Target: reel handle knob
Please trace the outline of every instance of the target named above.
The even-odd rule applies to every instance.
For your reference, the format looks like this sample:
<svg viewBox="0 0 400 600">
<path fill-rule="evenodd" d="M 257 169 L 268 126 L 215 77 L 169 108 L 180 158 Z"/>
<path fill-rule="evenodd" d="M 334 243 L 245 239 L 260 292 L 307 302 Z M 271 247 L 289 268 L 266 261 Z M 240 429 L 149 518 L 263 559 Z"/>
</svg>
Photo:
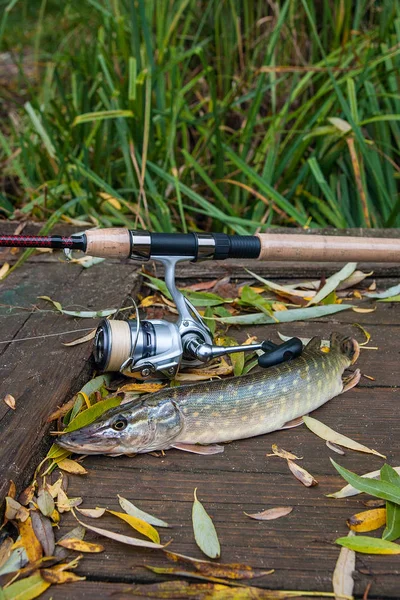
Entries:
<svg viewBox="0 0 400 600">
<path fill-rule="evenodd" d="M 262 349 L 265 353 L 258 357 L 258 365 L 265 368 L 283 363 L 299 356 L 300 356 L 303 350 L 303 346 L 302 341 L 298 338 L 294 337 L 289 340 L 281 344 L 275 344 L 270 341 L 263 342 Z"/>
</svg>

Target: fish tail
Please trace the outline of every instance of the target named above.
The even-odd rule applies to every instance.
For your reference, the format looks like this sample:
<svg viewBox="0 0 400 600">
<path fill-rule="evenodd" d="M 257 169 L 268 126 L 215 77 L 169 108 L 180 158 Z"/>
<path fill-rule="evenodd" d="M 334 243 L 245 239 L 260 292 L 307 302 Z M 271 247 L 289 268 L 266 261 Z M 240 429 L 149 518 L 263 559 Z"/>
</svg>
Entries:
<svg viewBox="0 0 400 600">
<path fill-rule="evenodd" d="M 360 349 L 358 342 L 354 338 L 348 337 L 335 332 L 330 335 L 330 343 L 331 349 L 336 349 L 344 355 L 349 359 L 351 364 L 354 364 L 359 357 Z"/>
</svg>

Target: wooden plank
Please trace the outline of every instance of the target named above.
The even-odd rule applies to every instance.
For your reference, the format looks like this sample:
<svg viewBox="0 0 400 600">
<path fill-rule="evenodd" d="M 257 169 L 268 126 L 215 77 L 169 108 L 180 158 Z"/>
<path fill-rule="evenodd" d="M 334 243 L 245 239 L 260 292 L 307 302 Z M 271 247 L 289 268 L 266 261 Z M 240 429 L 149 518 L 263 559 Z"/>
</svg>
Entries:
<svg viewBox="0 0 400 600">
<path fill-rule="evenodd" d="M 76 392 L 93 372 L 93 363 L 88 360 L 91 353 L 91 344 L 85 344 L 70 348 L 64 347 L 60 341 L 80 337 L 84 332 L 62 337 L 46 337 L 7 345 L 1 356 L 0 399 L 10 392 L 16 399 L 17 407 L 15 412 L 0 401 L 0 471 L 2 475 L 0 483 L 0 496 L 2 500 L 10 478 L 20 487 L 30 476 L 51 441 L 44 437 L 50 426 L 46 422 L 48 415 L 69 396 Z M 0 286 L 0 303 L 29 308 L 33 304 L 37 304 L 37 295 L 47 295 L 62 302 L 64 306 L 86 307 L 95 309 L 119 307 L 130 293 L 136 295 L 137 276 L 129 266 L 122 265 L 118 268 L 104 263 L 95 270 L 85 270 L 75 265 L 43 265 L 39 268 L 26 268 L 13 274 Z M 43 312 L 17 313 L 15 322 L 12 311 L 5 320 L 8 324 L 1 334 L 7 338 L 30 338 L 72 330 L 96 327 L 98 320 L 88 319 L 77 319 L 59 314 L 42 301 Z M 22 282 L 20 278 L 20 272 L 24 274 Z"/>
</svg>

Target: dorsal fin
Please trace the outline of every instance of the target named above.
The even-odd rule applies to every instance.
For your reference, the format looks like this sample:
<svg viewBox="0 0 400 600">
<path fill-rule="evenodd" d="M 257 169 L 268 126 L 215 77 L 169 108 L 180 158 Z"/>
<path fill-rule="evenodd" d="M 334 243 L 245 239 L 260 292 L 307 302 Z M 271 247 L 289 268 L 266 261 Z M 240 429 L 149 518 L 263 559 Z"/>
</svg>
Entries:
<svg viewBox="0 0 400 600">
<path fill-rule="evenodd" d="M 321 346 L 321 338 L 317 336 L 313 336 L 307 345 L 306 348 L 308 350 L 319 350 Z"/>
</svg>

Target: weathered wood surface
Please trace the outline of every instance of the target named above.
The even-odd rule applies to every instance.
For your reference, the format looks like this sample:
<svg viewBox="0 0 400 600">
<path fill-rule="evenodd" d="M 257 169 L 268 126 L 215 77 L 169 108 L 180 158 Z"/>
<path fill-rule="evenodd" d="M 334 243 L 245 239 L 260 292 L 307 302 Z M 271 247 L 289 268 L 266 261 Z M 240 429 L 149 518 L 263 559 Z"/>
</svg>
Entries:
<svg viewBox="0 0 400 600">
<path fill-rule="evenodd" d="M 163 542 L 173 538 L 171 550 L 202 558 L 194 542 L 191 524 L 191 508 L 194 487 L 214 520 L 221 540 L 222 562 L 240 562 L 264 569 L 275 568 L 275 574 L 254 580 L 254 585 L 275 589 L 331 591 L 331 576 L 340 550 L 333 543 L 336 537 L 347 534 L 346 518 L 364 508 L 362 496 L 341 500 L 326 498 L 326 494 L 342 487 L 343 482 L 330 464 L 330 457 L 350 469 L 360 473 L 379 468 L 384 462 L 378 457 L 349 452 L 343 457 L 330 451 L 323 442 L 304 427 L 227 444 L 224 454 L 204 457 L 172 450 L 159 458 L 147 455 L 130 458 L 87 457 L 84 463 L 90 472 L 84 477 L 69 476 L 69 496 L 83 496 L 85 507 L 103 506 L 118 510 L 117 492 L 142 508 L 174 524 L 173 529 L 161 531 Z M 91 376 L 90 345 L 65 348 L 60 341 L 84 335 L 80 333 L 61 338 L 53 337 L 0 346 L 0 398 L 9 392 L 17 398 L 16 412 L 0 404 L 0 491 L 3 495 L 11 477 L 20 487 L 32 476 L 33 470 L 51 442 L 47 432 L 46 418 L 53 409 L 67 399 Z M 358 364 L 364 373 L 374 377 L 375 381 L 363 378 L 357 388 L 333 400 L 317 411 L 315 416 L 335 429 L 386 454 L 391 465 L 400 465 L 399 370 L 400 305 L 380 304 L 375 313 L 359 314 L 348 311 L 310 322 L 230 330 L 239 340 L 249 333 L 277 341 L 276 330 L 288 335 L 327 337 L 332 330 L 353 334 L 362 342 L 362 333 L 352 326 L 355 321 L 364 325 L 372 335 L 371 343 L 380 350 L 362 350 Z M 45 254 L 31 260 L 0 284 L 0 304 L 1 340 L 28 337 L 93 326 L 93 321 L 70 318 L 51 312 L 31 311 L 34 305 L 48 311 L 50 306 L 37 300 L 38 295 L 48 295 L 69 307 L 107 308 L 122 305 L 129 294 L 137 292 L 138 278 L 131 264 L 102 263 L 86 271 L 75 265 L 62 265 Z M 105 540 L 106 551 L 100 555 L 86 555 L 77 572 L 87 577 L 87 582 L 50 588 L 44 598 L 64 599 L 135 598 L 122 594 L 135 583 L 152 583 L 163 580 L 145 569 L 143 565 L 170 566 L 160 553 L 135 549 Z M 361 598 L 368 583 L 372 582 L 369 599 L 399 598 L 400 570 L 398 557 L 372 557 L 359 555 L 355 576 L 357 598 Z M 304 457 L 303 464 L 320 482 L 315 488 L 305 488 L 294 479 L 283 460 L 265 457 L 273 442 Z M 180 267 L 179 273 L 184 279 L 202 277 L 213 278 L 227 272 L 244 279 L 249 278 L 237 265 L 203 264 Z M 248 519 L 242 512 L 253 512 L 279 505 L 294 506 L 290 516 L 271 522 L 259 522 Z M 281 281 L 302 275 L 312 277 L 330 271 L 332 267 L 308 265 L 307 270 L 299 271 L 279 265 Z M 109 516 L 91 523 L 127 533 L 130 527 Z M 378 286 L 384 288 L 398 281 L 399 266 L 393 266 L 388 273 L 395 279 L 378 278 Z M 73 516 L 63 516 L 59 537 L 74 525 Z M 249 267 L 271 277 L 268 263 L 254 263 Z M 88 531 L 86 539 L 94 541 L 98 537 Z"/>
</svg>

